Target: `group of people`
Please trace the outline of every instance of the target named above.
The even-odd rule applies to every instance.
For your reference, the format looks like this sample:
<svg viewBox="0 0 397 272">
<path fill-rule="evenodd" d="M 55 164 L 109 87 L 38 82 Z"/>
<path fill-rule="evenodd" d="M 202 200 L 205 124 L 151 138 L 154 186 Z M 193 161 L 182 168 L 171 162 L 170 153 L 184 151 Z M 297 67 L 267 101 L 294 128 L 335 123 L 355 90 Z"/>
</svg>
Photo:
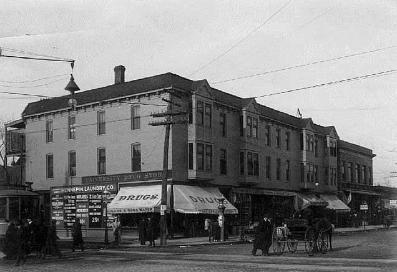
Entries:
<svg viewBox="0 0 397 272">
<path fill-rule="evenodd" d="M 155 247 L 155 240 L 157 239 L 158 235 L 158 231 L 157 224 L 155 223 L 153 218 L 149 217 L 148 218 L 142 217 L 138 225 L 139 236 L 139 240 L 141 245 L 146 245 L 146 241 L 149 241 L 149 246 L 151 246 Z"/>
<path fill-rule="evenodd" d="M 57 240 L 55 221 L 51 221 L 49 225 L 45 224 L 43 220 L 33 220 L 26 219 L 24 220 L 15 220 L 10 222 L 6 231 L 4 244 L 2 249 L 7 259 L 16 259 L 16 265 L 22 264 L 26 261 L 27 255 L 34 251 L 36 251 L 39 258 L 45 258 L 47 254 L 56 255 L 60 257 L 62 256 L 58 248 L 56 240 Z"/>
<path fill-rule="evenodd" d="M 269 250 L 272 243 L 273 224 L 272 223 L 270 217 L 266 216 L 264 216 L 262 220 L 261 219 L 259 223 L 255 230 L 255 236 L 253 244 L 252 255 L 256 255 L 257 250 L 259 249 L 262 251 L 262 255 L 267 255 L 269 254 Z"/>
</svg>

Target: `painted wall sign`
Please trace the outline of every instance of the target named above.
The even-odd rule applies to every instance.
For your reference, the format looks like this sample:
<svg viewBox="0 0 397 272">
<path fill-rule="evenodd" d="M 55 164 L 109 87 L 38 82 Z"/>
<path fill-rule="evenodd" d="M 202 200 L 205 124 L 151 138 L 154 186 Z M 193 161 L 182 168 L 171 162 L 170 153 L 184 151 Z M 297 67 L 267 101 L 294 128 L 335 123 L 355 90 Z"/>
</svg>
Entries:
<svg viewBox="0 0 397 272">
<path fill-rule="evenodd" d="M 147 172 L 140 172 L 120 174 L 110 175 L 92 176 L 88 176 L 82 177 L 82 184 L 86 185 L 91 184 L 95 184 L 107 182 L 123 182 L 140 181 L 157 180 L 161 180 L 162 176 L 162 171 L 151 171 Z M 167 178 L 171 178 L 172 176 L 172 171 L 168 169 Z"/>
</svg>

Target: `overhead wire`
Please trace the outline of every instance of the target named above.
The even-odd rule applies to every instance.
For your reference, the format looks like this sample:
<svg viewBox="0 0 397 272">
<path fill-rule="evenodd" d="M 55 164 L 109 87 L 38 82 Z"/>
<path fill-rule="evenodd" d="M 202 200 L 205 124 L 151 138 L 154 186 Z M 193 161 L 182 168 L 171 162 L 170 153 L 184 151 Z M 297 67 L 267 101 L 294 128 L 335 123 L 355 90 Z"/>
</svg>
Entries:
<svg viewBox="0 0 397 272">
<path fill-rule="evenodd" d="M 327 86 L 331 85 L 344 83 L 353 81 L 358 80 L 365 79 L 373 77 L 384 76 L 392 74 L 396 72 L 397 72 L 397 69 L 391 69 L 393 70 L 389 70 L 371 74 L 368 74 L 360 76 L 350 78 L 322 83 L 304 87 L 287 90 L 283 91 L 275 92 L 267 94 L 256 96 L 253 97 L 255 98 L 268 97 L 282 94 L 295 92 L 309 89 Z"/>
<path fill-rule="evenodd" d="M 235 43 L 225 51 L 217 56 L 207 63 L 201 66 L 187 76 L 191 76 L 195 74 L 215 62 L 219 59 L 227 54 L 247 39 L 254 33 L 264 26 L 269 22 L 278 14 L 290 4 L 293 0 L 290 0 L 280 8 L 269 17 L 263 22 L 252 30 L 246 35 Z"/>
<path fill-rule="evenodd" d="M 46 83 L 36 85 L 28 86 L 18 86 L 6 85 L 0 84 L 0 87 L 12 88 L 25 89 L 35 88 L 40 87 L 47 86 L 54 83 L 58 82 L 65 79 L 62 78 L 60 79 L 59 79 Z"/>
<path fill-rule="evenodd" d="M 217 84 L 229 82 L 244 79 L 261 76 L 269 74 L 274 73 L 300 68 L 328 62 L 340 60 L 347 58 L 354 57 L 377 52 L 382 51 L 389 49 L 396 48 L 397 46 L 397 45 L 393 45 L 391 46 L 385 47 L 372 50 L 354 53 L 337 57 L 333 58 L 316 61 L 303 64 L 290 66 L 278 69 L 266 71 L 264 72 L 247 75 L 219 81 L 211 82 L 211 84 Z"/>
<path fill-rule="evenodd" d="M 67 76 L 70 75 L 69 73 L 67 74 L 62 74 L 50 76 L 34 79 L 30 80 L 18 81 L 10 81 L 0 80 L 0 82 L 4 83 L 15 84 L 19 84 L 35 82 L 40 81 L 47 79 L 50 79 L 63 76 Z"/>
</svg>

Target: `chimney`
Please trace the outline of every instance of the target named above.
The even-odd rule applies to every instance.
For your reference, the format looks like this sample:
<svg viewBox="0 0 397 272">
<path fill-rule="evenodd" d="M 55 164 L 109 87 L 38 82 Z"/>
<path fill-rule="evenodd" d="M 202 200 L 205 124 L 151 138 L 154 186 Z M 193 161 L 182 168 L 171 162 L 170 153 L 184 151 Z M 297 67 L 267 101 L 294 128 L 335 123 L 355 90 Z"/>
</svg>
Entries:
<svg viewBox="0 0 397 272">
<path fill-rule="evenodd" d="M 121 65 L 114 67 L 115 77 L 115 84 L 117 84 L 124 83 L 125 81 L 125 67 Z"/>
</svg>

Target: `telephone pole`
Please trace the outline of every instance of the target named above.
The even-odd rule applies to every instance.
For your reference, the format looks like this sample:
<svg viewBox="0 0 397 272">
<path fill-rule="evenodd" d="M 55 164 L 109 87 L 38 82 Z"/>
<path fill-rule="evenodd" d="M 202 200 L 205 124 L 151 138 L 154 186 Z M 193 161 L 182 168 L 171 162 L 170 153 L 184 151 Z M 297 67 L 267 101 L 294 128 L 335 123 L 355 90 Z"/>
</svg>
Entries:
<svg viewBox="0 0 397 272">
<path fill-rule="evenodd" d="M 161 201 L 160 212 L 160 245 L 167 245 L 167 219 L 166 215 L 167 205 L 167 191 L 168 169 L 168 164 L 169 142 L 169 138 L 171 126 L 173 124 L 184 124 L 188 122 L 185 120 L 180 120 L 174 121 L 172 117 L 177 116 L 185 115 L 188 113 L 183 111 L 173 112 L 172 105 L 179 107 L 182 105 L 167 99 L 163 98 L 162 100 L 168 103 L 166 112 L 156 113 L 150 115 L 155 118 L 161 117 L 165 117 L 165 121 L 150 122 L 149 125 L 156 126 L 160 126 L 165 125 L 165 133 L 163 155 L 162 185 Z M 174 95 L 170 91 L 170 96 Z"/>
</svg>

